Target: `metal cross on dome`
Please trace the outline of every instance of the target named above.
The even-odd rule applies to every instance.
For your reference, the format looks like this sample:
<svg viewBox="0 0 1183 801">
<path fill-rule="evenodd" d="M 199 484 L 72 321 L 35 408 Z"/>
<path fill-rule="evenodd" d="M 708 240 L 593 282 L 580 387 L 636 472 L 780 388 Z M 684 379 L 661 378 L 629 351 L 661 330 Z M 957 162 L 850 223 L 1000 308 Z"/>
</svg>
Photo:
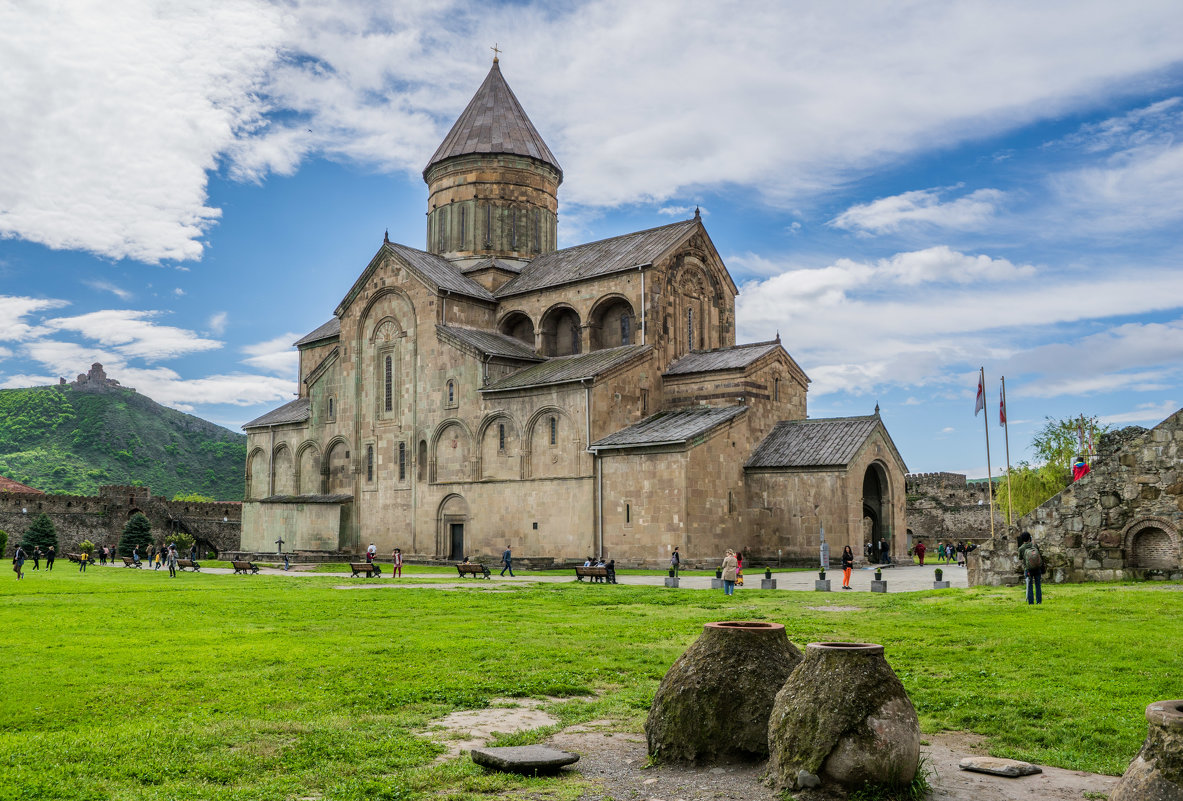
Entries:
<svg viewBox="0 0 1183 801">
<path fill-rule="evenodd" d="M 490 48 L 495 53 L 494 58 L 494 63 L 498 62 L 499 53 L 502 52 L 499 48 L 497 43 L 495 41 L 495 45 Z"/>
</svg>

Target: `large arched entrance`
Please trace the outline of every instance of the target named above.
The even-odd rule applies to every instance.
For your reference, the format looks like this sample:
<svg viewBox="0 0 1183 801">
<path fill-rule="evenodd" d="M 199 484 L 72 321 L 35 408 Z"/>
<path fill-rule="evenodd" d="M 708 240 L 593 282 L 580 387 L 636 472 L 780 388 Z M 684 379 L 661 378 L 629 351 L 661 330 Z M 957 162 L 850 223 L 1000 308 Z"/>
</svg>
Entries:
<svg viewBox="0 0 1183 801">
<path fill-rule="evenodd" d="M 441 558 L 458 561 L 462 560 L 468 555 L 465 550 L 468 544 L 465 531 L 469 516 L 467 503 L 461 495 L 448 495 L 440 505 L 437 536 L 437 552 Z"/>
<path fill-rule="evenodd" d="M 888 512 L 890 508 L 889 492 L 886 471 L 882 465 L 874 461 L 866 470 L 863 478 L 862 501 L 864 552 L 873 561 L 882 561 L 881 545 L 886 542 L 888 553 L 891 553 L 891 535 Z"/>
</svg>

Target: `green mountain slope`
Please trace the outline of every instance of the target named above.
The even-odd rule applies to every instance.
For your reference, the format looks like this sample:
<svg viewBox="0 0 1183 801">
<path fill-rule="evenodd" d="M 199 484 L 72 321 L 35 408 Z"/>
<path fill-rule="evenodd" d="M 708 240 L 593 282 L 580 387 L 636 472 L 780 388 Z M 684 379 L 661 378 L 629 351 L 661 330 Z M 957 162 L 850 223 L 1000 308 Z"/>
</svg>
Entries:
<svg viewBox="0 0 1183 801">
<path fill-rule="evenodd" d="M 170 409 L 130 390 L 114 387 L 96 391 L 66 385 L 0 391 L 0 474 L 47 492 L 91 495 L 104 484 L 136 484 L 149 487 L 154 495 L 171 497 L 178 493 L 195 493 L 221 500 L 243 499 L 246 437 L 186 413 Z"/>
</svg>

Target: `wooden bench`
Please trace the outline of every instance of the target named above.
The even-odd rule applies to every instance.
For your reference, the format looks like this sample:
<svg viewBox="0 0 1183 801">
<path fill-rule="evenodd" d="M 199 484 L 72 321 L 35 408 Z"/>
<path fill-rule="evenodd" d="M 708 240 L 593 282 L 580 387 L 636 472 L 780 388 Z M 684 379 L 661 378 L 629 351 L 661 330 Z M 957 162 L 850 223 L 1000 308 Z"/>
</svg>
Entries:
<svg viewBox="0 0 1183 801">
<path fill-rule="evenodd" d="M 130 568 L 135 568 L 142 569 L 142 564 L 136 561 L 131 557 L 123 556 L 125 557 L 121 557 L 125 567 Z"/>
<path fill-rule="evenodd" d="M 490 572 L 488 568 L 482 564 L 468 563 L 457 563 L 456 567 L 458 571 L 458 577 L 464 577 L 468 575 L 476 577 L 490 578 Z"/>
<path fill-rule="evenodd" d="M 65 553 L 68 560 L 74 563 L 81 563 L 81 555 L 77 553 Z M 88 565 L 92 565 L 96 563 L 96 561 L 93 556 L 89 556 L 87 561 Z"/>
<path fill-rule="evenodd" d="M 574 570 L 576 575 L 577 581 L 582 581 L 586 577 L 591 578 L 593 582 L 597 582 L 616 583 L 615 570 L 607 567 L 579 566 L 575 566 Z"/>
<path fill-rule="evenodd" d="M 257 574 L 259 570 L 259 567 L 248 561 L 232 561 L 231 564 L 234 569 L 234 574 L 247 574 L 245 573 Z"/>
<path fill-rule="evenodd" d="M 200 565 L 193 560 L 183 559 L 179 559 L 177 563 L 178 567 L 183 570 L 187 568 L 190 569 L 194 572 L 200 572 Z"/>
<path fill-rule="evenodd" d="M 353 563 L 349 563 L 352 573 L 352 577 L 357 577 L 363 573 L 369 576 L 373 575 L 381 577 L 381 573 L 380 566 L 376 563 Z"/>
</svg>

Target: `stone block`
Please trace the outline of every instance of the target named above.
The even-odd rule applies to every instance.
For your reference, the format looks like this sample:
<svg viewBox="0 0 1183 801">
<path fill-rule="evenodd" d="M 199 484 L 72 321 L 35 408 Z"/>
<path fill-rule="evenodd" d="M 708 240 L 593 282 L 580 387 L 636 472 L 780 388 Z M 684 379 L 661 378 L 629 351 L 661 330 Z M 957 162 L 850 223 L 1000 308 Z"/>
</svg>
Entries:
<svg viewBox="0 0 1183 801">
<path fill-rule="evenodd" d="M 815 580 L 815 591 L 830 592 L 831 590 L 831 580 L 825 579 L 827 580 Z"/>
<path fill-rule="evenodd" d="M 1013 778 L 1042 773 L 1042 769 L 1030 763 L 1014 760 L 979 756 L 962 759 L 959 764 L 959 768 L 963 770 Z"/>
<path fill-rule="evenodd" d="M 883 580 L 877 581 L 872 579 L 871 584 L 871 592 L 886 593 L 887 591 L 887 581 Z"/>
<path fill-rule="evenodd" d="M 711 581 L 711 589 L 723 589 L 723 583 L 722 579 L 712 578 Z"/>
<path fill-rule="evenodd" d="M 1086 559 L 1083 566 L 1087 570 L 1095 570 L 1099 569 L 1103 566 L 1100 561 L 1095 559 Z"/>
<path fill-rule="evenodd" d="M 1096 581 L 1114 581 L 1118 579 L 1118 576 L 1114 570 L 1110 569 L 1096 571 Z"/>
<path fill-rule="evenodd" d="M 1107 530 L 1100 533 L 1098 541 L 1101 546 L 1107 548 L 1120 547 L 1122 538 L 1120 532 L 1111 531 Z"/>
<path fill-rule="evenodd" d="M 1123 567 L 1123 560 L 1111 558 L 1102 560 L 1102 567 L 1108 569 L 1119 569 Z"/>
<path fill-rule="evenodd" d="M 1082 516 L 1082 520 L 1085 526 L 1093 528 L 1100 526 L 1102 519 L 1102 514 L 1100 509 L 1090 509 L 1083 512 Z"/>
<path fill-rule="evenodd" d="M 484 767 L 499 771 L 530 775 L 558 772 L 562 767 L 577 762 L 580 757 L 576 754 L 539 745 L 528 746 L 475 748 L 470 751 L 473 762 Z"/>
<path fill-rule="evenodd" d="M 950 581 L 933 581 L 933 589 L 945 589 L 950 588 Z"/>
<path fill-rule="evenodd" d="M 668 588 L 678 588 L 680 582 L 679 578 L 666 576 L 664 580 L 664 586 Z"/>
<path fill-rule="evenodd" d="M 761 579 L 760 588 L 763 590 L 773 590 L 777 589 L 777 579 Z"/>
</svg>

